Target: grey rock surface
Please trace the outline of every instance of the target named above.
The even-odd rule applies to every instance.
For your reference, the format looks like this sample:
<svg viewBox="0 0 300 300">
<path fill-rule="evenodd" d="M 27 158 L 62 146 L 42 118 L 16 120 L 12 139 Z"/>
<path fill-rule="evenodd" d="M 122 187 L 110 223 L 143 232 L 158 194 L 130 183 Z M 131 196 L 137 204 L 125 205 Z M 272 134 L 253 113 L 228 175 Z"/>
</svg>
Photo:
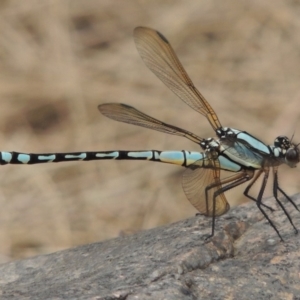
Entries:
<svg viewBox="0 0 300 300">
<path fill-rule="evenodd" d="M 295 234 L 287 218 L 277 206 L 272 198 L 265 202 L 277 210 L 270 215 L 286 241 L 280 242 L 276 234 L 263 217 L 253 202 L 232 209 L 227 215 L 217 219 L 217 232 L 213 239 L 206 241 L 202 237 L 210 233 L 211 219 L 198 216 L 169 225 L 106 241 L 82 246 L 76 248 L 1 265 L 0 270 L 0 299 L 124 299 L 128 300 L 139 299 L 294 299 L 300 299 L 300 245 L 299 236 Z M 300 227 L 300 213 L 287 203 L 287 207 L 296 226 Z M 296 195 L 293 199 L 300 205 L 300 195 Z"/>
</svg>

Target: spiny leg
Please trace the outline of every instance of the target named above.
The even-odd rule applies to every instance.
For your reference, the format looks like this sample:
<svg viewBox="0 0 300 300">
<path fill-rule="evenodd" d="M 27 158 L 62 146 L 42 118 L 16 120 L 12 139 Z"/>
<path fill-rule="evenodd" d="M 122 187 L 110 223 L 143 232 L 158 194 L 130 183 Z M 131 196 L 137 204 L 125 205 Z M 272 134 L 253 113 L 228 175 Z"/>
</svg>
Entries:
<svg viewBox="0 0 300 300">
<path fill-rule="evenodd" d="M 280 185 L 277 185 L 277 188 L 286 198 L 295 208 L 298 212 L 299 210 L 299 208 L 298 207 L 290 197 L 278 186 Z"/>
<path fill-rule="evenodd" d="M 282 209 L 287 217 L 290 223 L 294 229 L 296 235 L 299 232 L 293 222 L 291 217 L 287 211 L 284 206 L 278 198 L 278 195 L 277 190 L 282 191 L 279 187 L 278 182 L 278 171 L 277 167 L 274 167 L 273 170 L 274 177 L 273 186 L 273 193 L 274 197 L 279 205 Z M 295 206 L 297 210 L 299 210 L 298 208 L 292 200 L 283 193 L 290 202 Z"/>
<path fill-rule="evenodd" d="M 213 199 L 213 204 L 212 225 L 212 230 L 211 235 L 210 235 L 205 238 L 206 240 L 214 236 L 215 224 L 216 212 L 215 214 L 216 206 L 216 198 L 221 194 L 246 182 L 252 178 L 254 173 L 252 170 L 251 172 L 247 172 L 239 173 L 229 177 L 222 180 L 218 183 L 214 183 L 206 187 L 205 191 L 206 195 L 206 203 L 208 203 L 208 191 L 213 188 L 216 187 L 221 186 L 218 190 L 214 192 Z M 222 185 L 227 184 L 226 187 Z"/>
<path fill-rule="evenodd" d="M 257 203 L 257 199 L 248 194 L 249 191 L 254 184 L 260 176 L 261 175 L 263 171 L 261 170 L 259 170 L 255 175 L 253 179 L 249 185 L 247 186 L 244 192 L 244 195 L 251 200 Z M 269 206 L 268 206 L 263 203 L 259 204 L 261 205 L 268 209 L 272 212 L 273 212 L 276 210 Z"/>
<path fill-rule="evenodd" d="M 266 169 L 261 169 L 253 179 L 252 181 L 247 187 L 244 192 L 244 195 L 249 198 L 251 199 L 254 197 L 252 197 L 248 194 L 250 189 L 263 172 L 264 172 L 264 175 L 260 191 L 259 192 L 258 197 L 256 201 L 257 206 L 261 212 L 268 221 L 269 223 L 273 228 L 275 230 L 281 241 L 283 241 L 283 239 L 280 234 L 278 230 L 274 224 L 268 216 L 261 206 L 262 206 L 261 200 L 268 180 L 269 170 L 269 168 L 264 168 Z"/>
<path fill-rule="evenodd" d="M 292 203 L 293 206 L 299 211 L 300 211 L 297 205 L 292 199 L 292 198 L 287 195 L 278 184 L 277 187 L 277 188 L 286 199 L 288 199 L 289 202 Z"/>
<path fill-rule="evenodd" d="M 231 189 L 248 181 L 252 179 L 254 175 L 254 171 L 252 170 L 244 170 L 243 173 L 239 173 L 236 175 L 231 176 L 224 179 L 223 179 L 221 183 L 223 187 L 222 188 L 218 194 L 218 196 L 221 192 L 225 192 Z M 255 175 L 255 179 L 251 182 L 247 188 L 251 188 L 252 186 L 255 182 L 262 172 L 263 171 L 260 172 Z M 268 206 L 263 203 L 260 204 L 272 212 L 276 211 L 273 208 Z M 249 195 L 245 196 L 257 203 L 257 199 Z M 223 184 L 228 184 L 224 188 Z M 236 183 L 233 181 L 238 180 Z"/>
<path fill-rule="evenodd" d="M 274 169 L 274 185 L 275 183 L 275 179 L 276 181 L 276 189 L 278 189 L 286 198 L 295 208 L 295 209 L 299 211 L 299 208 L 298 207 L 294 202 L 280 187 L 278 181 L 278 173 L 277 169 L 278 168 Z"/>
</svg>

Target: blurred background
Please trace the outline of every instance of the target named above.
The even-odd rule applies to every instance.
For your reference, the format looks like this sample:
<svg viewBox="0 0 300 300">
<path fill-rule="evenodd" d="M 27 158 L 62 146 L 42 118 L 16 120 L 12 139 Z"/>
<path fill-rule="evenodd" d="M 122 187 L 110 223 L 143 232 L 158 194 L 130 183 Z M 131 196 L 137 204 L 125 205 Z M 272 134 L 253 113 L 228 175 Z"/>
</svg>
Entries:
<svg viewBox="0 0 300 300">
<path fill-rule="evenodd" d="M 29 0 L 25 1 L 1 0 L 0 5 L 0 94 L 1 98 L 0 121 L 1 151 L 42 152 L 63 152 L 109 150 L 141 150 L 146 149 L 169 150 L 199 150 L 198 146 L 187 140 L 153 131 L 112 121 L 98 113 L 97 105 L 106 102 L 124 102 L 159 119 L 191 131 L 202 137 L 213 137 L 213 132 L 205 118 L 192 110 L 163 85 L 145 66 L 135 48 L 131 31 L 137 26 L 148 26 L 159 30 L 168 38 L 194 83 L 218 113 L 222 125 L 247 131 L 271 145 L 277 135 L 295 136 L 295 141 L 300 140 L 299 120 L 300 78 L 300 0 L 251 1 L 231 0 L 224 1 L 204 0 L 169 1 L 123 0 Z M 0 262 L 51 252 L 82 244 L 98 241 L 180 220 L 194 215 L 196 211 L 186 199 L 181 187 L 182 167 L 150 162 L 107 161 L 32 165 L 1 165 L 0 178 Z M 300 190 L 299 170 L 282 167 L 280 182 L 290 196 Z M 233 206 L 245 201 L 242 187 L 227 193 L 228 200 Z M 270 186 L 266 195 L 272 195 Z"/>
</svg>

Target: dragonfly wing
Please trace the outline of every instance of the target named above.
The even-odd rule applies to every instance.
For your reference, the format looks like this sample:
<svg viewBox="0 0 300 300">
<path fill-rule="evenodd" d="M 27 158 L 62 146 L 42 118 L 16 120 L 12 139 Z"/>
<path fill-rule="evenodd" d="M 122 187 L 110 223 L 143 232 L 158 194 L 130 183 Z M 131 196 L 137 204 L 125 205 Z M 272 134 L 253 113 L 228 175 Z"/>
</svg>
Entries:
<svg viewBox="0 0 300 300">
<path fill-rule="evenodd" d="M 190 132 L 175 126 L 165 123 L 145 114 L 131 106 L 125 104 L 119 103 L 109 103 L 103 104 L 98 106 L 99 111 L 104 115 L 114 120 L 131 124 L 155 130 L 174 135 L 182 136 L 187 138 L 198 144 L 203 140 L 203 139 Z"/>
<path fill-rule="evenodd" d="M 210 105 L 202 95 L 196 88 L 181 64 L 170 44 L 166 38 L 162 34 L 155 30 L 144 27 L 137 27 L 134 31 L 134 37 L 137 48 L 144 62 L 149 69 L 169 88 L 182 100 L 191 107 L 206 117 L 214 129 L 221 127 L 221 125 L 216 114 Z"/>
<path fill-rule="evenodd" d="M 215 215 L 213 209 L 213 201 L 214 193 L 221 189 L 222 187 L 220 180 L 220 166 L 218 160 L 213 160 L 206 157 L 202 159 L 197 161 L 193 164 L 185 171 L 183 175 L 182 182 L 183 189 L 188 199 L 195 208 L 201 213 L 206 216 L 218 216 L 222 215 L 228 211 L 230 207 L 223 192 L 215 198 Z"/>
</svg>

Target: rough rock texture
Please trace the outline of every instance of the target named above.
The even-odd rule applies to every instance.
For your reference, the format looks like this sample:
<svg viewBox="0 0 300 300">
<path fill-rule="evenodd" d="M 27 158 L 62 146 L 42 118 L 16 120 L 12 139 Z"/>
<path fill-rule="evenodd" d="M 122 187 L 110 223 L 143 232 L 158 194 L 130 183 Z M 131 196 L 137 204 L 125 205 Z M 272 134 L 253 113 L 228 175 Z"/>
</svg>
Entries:
<svg viewBox="0 0 300 300">
<path fill-rule="evenodd" d="M 98 243 L 82 246 L 64 251 L 6 264 L 0 266 L 0 281 L 1 299 L 127 299 L 248 299 L 300 299 L 300 245 L 299 236 L 295 235 L 285 215 L 278 208 L 271 216 L 286 242 L 280 242 L 274 231 L 266 222 L 254 203 L 249 203 L 231 210 L 227 215 L 217 220 L 217 234 L 212 240 L 205 242 L 202 237 L 210 232 L 210 219 L 199 216 L 166 226 Z M 300 227 L 300 212 L 287 205 L 296 226 Z M 299 206 L 300 194 L 293 198 Z M 265 202 L 275 207 L 274 199 Z"/>
</svg>

